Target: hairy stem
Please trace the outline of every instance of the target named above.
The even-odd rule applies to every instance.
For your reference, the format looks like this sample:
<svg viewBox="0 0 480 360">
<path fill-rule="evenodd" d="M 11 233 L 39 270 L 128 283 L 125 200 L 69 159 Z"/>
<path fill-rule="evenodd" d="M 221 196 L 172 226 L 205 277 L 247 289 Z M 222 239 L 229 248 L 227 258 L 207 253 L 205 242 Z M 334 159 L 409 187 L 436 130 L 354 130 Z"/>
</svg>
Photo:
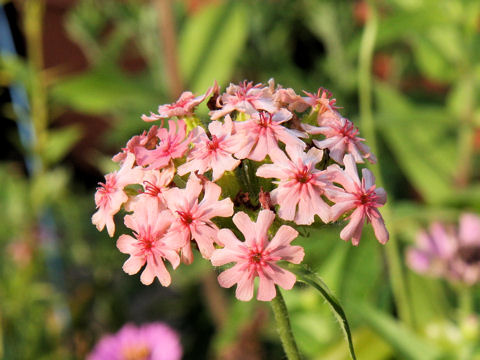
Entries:
<svg viewBox="0 0 480 360">
<path fill-rule="evenodd" d="M 296 342 L 295 341 L 291 327 L 287 308 L 285 302 L 278 286 L 276 286 L 276 290 L 277 294 L 275 298 L 271 301 L 271 306 L 273 311 L 277 326 L 277 330 L 279 334 L 284 350 L 287 356 L 288 360 L 299 360 L 301 359 Z"/>
<path fill-rule="evenodd" d="M 372 111 L 372 81 L 371 70 L 374 48 L 378 27 L 378 17 L 373 3 L 369 3 L 369 16 L 362 36 L 359 57 L 359 101 L 362 133 L 367 140 L 374 154 L 379 155 L 374 121 Z M 399 250 L 399 244 L 394 232 L 390 228 L 390 236 L 389 243 L 385 248 L 389 269 L 389 275 L 393 290 L 396 306 L 398 310 L 399 316 L 405 323 L 412 325 L 413 321 L 411 309 L 409 301 L 405 274 L 401 264 L 401 258 Z M 389 200 L 382 210 L 383 216 L 387 225 L 392 217 L 391 212 L 391 200 Z M 379 187 L 384 183 L 381 172 L 379 170 L 379 164 L 371 169 L 376 177 L 376 181 Z"/>
</svg>

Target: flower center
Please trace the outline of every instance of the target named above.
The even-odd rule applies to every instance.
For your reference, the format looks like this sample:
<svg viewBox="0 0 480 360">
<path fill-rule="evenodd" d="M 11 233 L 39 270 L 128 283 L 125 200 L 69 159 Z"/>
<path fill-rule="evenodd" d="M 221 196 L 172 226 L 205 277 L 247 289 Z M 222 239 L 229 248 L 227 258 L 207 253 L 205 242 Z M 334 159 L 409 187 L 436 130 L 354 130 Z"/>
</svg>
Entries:
<svg viewBox="0 0 480 360">
<path fill-rule="evenodd" d="M 373 187 L 366 191 L 365 190 L 360 194 L 358 196 L 357 200 L 360 205 L 369 206 L 374 206 L 376 205 L 378 201 L 378 197 L 375 192 L 375 188 L 373 185 Z"/>
<path fill-rule="evenodd" d="M 264 251 L 257 248 L 253 248 L 255 249 L 250 249 L 249 252 L 248 257 L 249 255 L 249 261 L 250 265 L 252 265 L 256 267 L 259 265 L 261 265 L 265 260 L 263 252 Z"/>
<path fill-rule="evenodd" d="M 296 180 L 300 183 L 304 184 L 309 182 L 313 176 L 310 172 L 307 166 L 304 165 L 302 169 L 296 175 Z"/>
<path fill-rule="evenodd" d="M 131 346 L 124 349 L 122 349 L 122 360 L 148 360 L 150 359 L 151 351 L 148 346 L 144 345 L 139 345 L 135 346 Z"/>
<path fill-rule="evenodd" d="M 356 137 L 359 132 L 359 131 L 353 124 L 353 123 L 347 120 L 345 124 L 339 131 L 343 136 L 348 138 L 353 139 Z"/>
<path fill-rule="evenodd" d="M 268 113 L 269 112 L 262 111 L 261 113 L 260 111 L 258 125 L 262 127 L 266 128 L 270 126 L 272 122 L 272 114 Z"/>
<path fill-rule="evenodd" d="M 212 140 L 207 142 L 207 147 L 210 151 L 214 151 L 218 149 L 219 147 L 219 142 L 218 138 L 214 135 L 212 135 Z"/>
<path fill-rule="evenodd" d="M 187 225 L 192 223 L 194 219 L 191 213 L 190 212 L 182 211 L 177 211 L 180 217 L 182 222 Z"/>
<path fill-rule="evenodd" d="M 142 250 L 145 252 L 149 252 L 154 247 L 155 239 L 149 232 L 138 237 L 138 239 L 141 245 Z"/>
<path fill-rule="evenodd" d="M 469 265 L 474 265 L 472 264 L 480 263 L 480 246 L 474 245 L 464 245 L 466 246 L 461 246 L 458 250 L 458 255 L 463 261 Z"/>
<path fill-rule="evenodd" d="M 144 181 L 144 194 L 146 194 L 155 197 L 160 193 L 161 193 L 161 189 L 154 185 L 152 182 L 148 181 Z"/>
</svg>

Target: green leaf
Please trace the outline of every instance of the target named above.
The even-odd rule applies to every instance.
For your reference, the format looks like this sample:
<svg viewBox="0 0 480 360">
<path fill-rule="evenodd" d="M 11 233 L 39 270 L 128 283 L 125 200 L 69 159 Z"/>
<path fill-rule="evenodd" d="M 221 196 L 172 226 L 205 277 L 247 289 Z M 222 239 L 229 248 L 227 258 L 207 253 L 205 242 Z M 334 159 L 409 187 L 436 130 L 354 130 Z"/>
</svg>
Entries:
<svg viewBox="0 0 480 360">
<path fill-rule="evenodd" d="M 53 130 L 49 131 L 48 136 L 48 140 L 47 145 L 43 152 L 44 160 L 49 164 L 54 164 L 59 161 L 68 153 L 81 137 L 83 132 L 81 128 L 77 126 L 69 126 L 57 130 Z"/>
<path fill-rule="evenodd" d="M 217 4 L 206 7 L 188 20 L 180 35 L 179 46 L 179 63 L 182 75 L 190 89 L 197 93 L 203 92 L 217 80 L 219 84 L 225 84 L 231 77 L 237 59 L 245 46 L 248 20 L 245 5 L 241 2 L 229 1 L 222 5 Z"/>
<path fill-rule="evenodd" d="M 409 329 L 386 314 L 379 311 L 367 304 L 363 303 L 357 307 L 358 312 L 362 317 L 365 323 L 390 345 L 391 345 L 401 359 L 418 360 L 430 360 L 439 359 L 441 355 L 440 351 L 431 344 L 424 341 Z"/>
<path fill-rule="evenodd" d="M 457 157 L 456 138 L 451 135 L 456 132 L 456 123 L 443 107 L 423 106 L 411 104 L 407 99 L 393 89 L 385 85 L 377 84 L 376 89 L 376 96 L 379 112 L 376 116 L 379 126 L 385 137 L 386 143 L 392 150 L 401 168 L 414 187 L 420 192 L 428 203 L 440 203 L 449 197 L 454 190 L 453 186 L 453 180 L 457 167 L 456 161 Z"/>
<path fill-rule="evenodd" d="M 106 65 L 95 69 L 77 76 L 73 76 L 58 83 L 52 88 L 51 96 L 58 103 L 69 106 L 78 111 L 90 114 L 107 114 L 109 113 L 137 109 L 139 115 L 153 109 L 158 100 L 158 95 L 151 91 L 151 86 L 146 82 L 142 82 L 138 77 L 134 78 L 129 77 L 113 66 Z"/>
<path fill-rule="evenodd" d="M 333 313 L 337 319 L 343 331 L 348 344 L 351 357 L 355 360 L 356 358 L 351 335 L 350 327 L 343 309 L 339 302 L 326 285 L 317 275 L 304 265 L 294 265 L 290 264 L 289 268 L 297 277 L 299 281 L 306 283 L 318 290 L 329 305 Z"/>
</svg>

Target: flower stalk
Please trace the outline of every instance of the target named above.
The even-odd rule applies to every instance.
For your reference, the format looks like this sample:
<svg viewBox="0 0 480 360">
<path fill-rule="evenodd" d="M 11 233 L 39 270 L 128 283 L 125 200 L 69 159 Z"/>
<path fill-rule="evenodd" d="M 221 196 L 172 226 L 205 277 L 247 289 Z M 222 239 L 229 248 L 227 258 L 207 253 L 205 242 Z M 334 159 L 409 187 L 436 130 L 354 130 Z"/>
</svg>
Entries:
<svg viewBox="0 0 480 360">
<path fill-rule="evenodd" d="M 300 360 L 301 358 L 291 327 L 287 308 L 284 299 L 277 285 L 277 296 L 270 302 L 274 315 L 277 326 L 277 330 L 279 334 L 282 345 L 287 356 L 288 360 Z"/>
<path fill-rule="evenodd" d="M 371 1 L 369 4 L 369 17 L 362 36 L 359 57 L 359 101 L 360 109 L 361 129 L 365 137 L 368 141 L 373 153 L 379 154 L 377 142 L 375 124 L 372 112 L 372 83 L 371 68 L 376 36 L 378 29 L 378 16 L 374 5 Z M 400 318 L 408 324 L 413 324 L 413 320 L 408 295 L 405 275 L 401 263 L 401 257 L 399 252 L 398 243 L 394 233 L 391 231 L 388 245 L 385 249 L 389 267 L 389 273 L 396 305 L 397 306 Z M 379 166 L 371 168 L 377 181 L 378 186 L 383 186 L 384 182 Z M 387 224 L 391 218 L 390 202 L 384 206 L 383 215 Z"/>
</svg>

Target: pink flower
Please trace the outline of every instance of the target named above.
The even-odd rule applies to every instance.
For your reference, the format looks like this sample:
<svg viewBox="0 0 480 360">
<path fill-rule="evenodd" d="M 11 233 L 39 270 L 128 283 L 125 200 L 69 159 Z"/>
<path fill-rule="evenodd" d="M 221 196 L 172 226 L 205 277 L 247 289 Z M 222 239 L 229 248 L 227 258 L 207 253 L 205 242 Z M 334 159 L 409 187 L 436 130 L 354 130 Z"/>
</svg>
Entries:
<svg viewBox="0 0 480 360">
<path fill-rule="evenodd" d="M 324 120 L 324 125 L 321 127 L 315 127 L 304 123 L 303 125 L 308 134 L 323 134 L 326 138 L 323 140 L 313 140 L 314 144 L 321 149 L 330 149 L 330 157 L 338 163 L 343 165 L 343 158 L 346 152 L 352 154 L 356 162 L 363 163 L 363 158 L 367 159 L 370 163 L 376 163 L 376 158 L 371 152 L 370 148 L 363 143 L 364 139 L 357 136 L 359 131 L 349 120 L 339 116 L 339 117 L 328 118 L 328 121 Z"/>
<path fill-rule="evenodd" d="M 276 90 L 274 97 L 275 102 L 279 108 L 282 107 L 287 106 L 290 111 L 304 112 L 310 106 L 310 103 L 306 102 L 304 98 L 297 94 L 296 94 L 294 90 L 290 88 L 286 89 L 281 89 Z"/>
<path fill-rule="evenodd" d="M 343 189 L 333 190 L 329 189 L 326 193 L 327 197 L 336 203 L 331 209 L 332 221 L 336 220 L 344 213 L 353 209 L 353 213 L 349 217 L 350 221 L 348 225 L 341 231 L 340 236 L 345 242 L 352 238 L 352 244 L 356 246 L 359 244 L 364 223 L 366 219 L 371 222 L 374 230 L 375 235 L 379 242 L 384 244 L 388 241 L 389 235 L 381 215 L 377 208 L 383 206 L 386 201 L 386 191 L 382 188 L 376 188 L 375 183 L 375 178 L 371 171 L 367 169 L 362 169 L 363 180 L 360 181 L 354 159 L 352 155 L 348 154 L 344 156 L 345 172 L 337 165 L 333 165 L 329 167 L 333 177 L 333 181 L 343 186 Z"/>
<path fill-rule="evenodd" d="M 339 108 L 335 107 L 336 99 L 332 99 L 332 94 L 327 90 L 323 88 L 319 88 L 316 94 L 309 93 L 304 91 L 307 97 L 303 97 L 304 101 L 312 107 L 314 111 L 318 111 L 320 116 L 321 115 L 326 112 L 330 112 L 334 111 Z"/>
<path fill-rule="evenodd" d="M 428 273 L 434 276 L 443 276 L 448 274 L 449 260 L 455 255 L 457 246 L 457 240 L 455 232 L 453 228 L 447 228 L 442 224 L 438 222 L 434 222 L 430 227 L 430 231 L 420 231 L 417 235 L 416 248 L 410 247 L 407 253 L 407 265 L 418 273 Z"/>
<path fill-rule="evenodd" d="M 106 225 L 110 238 L 114 235 L 115 228 L 115 224 L 112 217 L 119 211 L 123 203 L 127 201 L 128 197 L 123 190 L 124 187 L 131 184 L 137 184 L 141 182 L 143 175 L 142 170 L 138 167 L 132 168 L 135 161 L 134 154 L 128 153 L 120 170 L 106 175 L 105 178 L 105 183 L 99 183 L 95 197 L 96 206 L 98 210 L 92 217 L 92 222 L 97 228 L 101 232 Z"/>
<path fill-rule="evenodd" d="M 146 199 L 142 205 L 138 204 L 133 214 L 125 216 L 124 221 L 126 226 L 134 231 L 134 237 L 127 235 L 121 235 L 117 241 L 117 248 L 123 253 L 131 255 L 123 265 L 123 270 L 130 275 L 136 274 L 146 263 L 146 269 L 142 272 L 140 280 L 143 284 L 148 285 L 152 283 L 156 276 L 162 285 L 166 286 L 170 285 L 171 277 L 164 264 L 164 258 L 169 261 L 174 269 L 179 266 L 180 260 L 177 250 L 183 245 L 179 238 L 175 243 L 171 240 L 167 243 L 164 238 L 167 231 L 171 224 L 172 216 L 169 210 L 159 211 L 157 202 Z"/>
<path fill-rule="evenodd" d="M 407 251 L 407 264 L 415 271 L 422 274 L 428 274 L 437 277 L 442 277 L 454 282 L 461 282 L 468 285 L 473 285 L 480 282 L 480 216 L 469 213 L 464 213 L 460 218 L 460 224 L 458 228 L 451 226 L 446 226 L 438 222 L 433 223 L 430 227 L 430 231 L 421 231 L 417 236 L 416 247 L 410 247 Z"/>
<path fill-rule="evenodd" d="M 247 83 L 246 81 L 238 85 L 231 84 L 226 90 L 226 93 L 222 94 L 217 100 L 217 105 L 223 107 L 219 110 L 211 111 L 209 114 L 212 120 L 218 119 L 230 113 L 235 110 L 243 113 L 252 114 L 260 110 L 265 110 L 272 113 L 276 111 L 277 109 L 273 102 L 272 95 L 268 87 L 262 87 L 262 84 L 258 84 L 254 86 L 252 82 Z"/>
<path fill-rule="evenodd" d="M 241 149 L 234 154 L 239 159 L 247 158 L 256 161 L 260 161 L 264 160 L 267 154 L 271 156 L 275 151 L 279 150 L 278 141 L 283 142 L 288 147 L 296 147 L 305 148 L 305 143 L 298 137 L 305 137 L 305 134 L 299 131 L 286 128 L 282 124 L 292 118 L 292 113 L 285 109 L 282 109 L 273 114 L 263 111 L 258 113 L 254 113 L 249 120 L 235 123 L 235 128 L 237 131 L 238 136 L 247 140 Z"/>
<path fill-rule="evenodd" d="M 330 222 L 330 208 L 321 197 L 327 187 L 332 186 L 330 182 L 330 175 L 325 171 L 321 171 L 315 168 L 316 164 L 321 161 L 323 152 L 315 148 L 310 149 L 306 154 L 299 148 L 286 148 L 290 159 L 281 151 L 276 152 L 272 159 L 274 164 L 266 164 L 259 167 L 256 174 L 261 177 L 268 178 L 275 178 L 281 180 L 276 182 L 277 188 L 270 193 L 273 204 L 281 205 L 278 212 L 281 219 L 294 221 L 298 224 L 310 224 L 314 222 L 314 216 L 318 214 L 324 223 Z"/>
<path fill-rule="evenodd" d="M 213 223 L 211 219 L 216 216 L 225 217 L 229 217 L 233 215 L 233 203 L 229 198 L 220 200 L 221 188 L 213 182 L 207 182 L 203 187 L 198 178 L 192 174 L 187 183 L 185 189 L 174 188 L 165 193 L 165 197 L 168 207 L 172 212 L 174 216 L 170 220 L 172 224 L 167 237 L 182 244 L 182 261 L 190 264 L 193 260 L 193 254 L 191 248 L 190 240 L 195 240 L 203 257 L 209 259 L 214 249 L 213 243 L 217 241 L 218 227 Z M 203 199 L 199 203 L 199 196 L 203 189 L 204 193 Z"/>
<path fill-rule="evenodd" d="M 298 236 L 298 232 L 289 226 L 282 225 L 270 242 L 268 238 L 268 231 L 275 218 L 275 214 L 269 210 L 261 210 L 258 216 L 257 222 L 252 222 L 246 213 L 240 212 L 233 217 L 233 221 L 237 227 L 243 234 L 246 242 L 240 242 L 230 229 L 221 229 L 217 235 L 225 245 L 224 249 L 216 249 L 211 258 L 213 266 L 220 266 L 233 262 L 237 262 L 234 266 L 219 275 L 218 280 L 222 287 L 229 288 L 237 283 L 236 296 L 239 300 L 246 301 L 250 300 L 253 296 L 255 278 L 259 276 L 259 283 L 257 299 L 261 301 L 271 301 L 276 295 L 275 283 L 287 290 L 291 289 L 296 281 L 295 275 L 275 264 L 282 260 L 297 264 L 303 260 L 304 252 L 303 247 L 290 245 L 291 241 Z"/>
<path fill-rule="evenodd" d="M 215 82 L 214 86 L 210 87 L 205 94 L 199 96 L 195 96 L 192 92 L 188 91 L 182 93 L 179 98 L 175 103 L 171 104 L 160 105 L 158 109 L 158 115 L 151 113 L 150 116 L 142 115 L 142 120 L 149 122 L 154 121 L 161 119 L 175 116 L 181 118 L 179 117 L 189 116 L 193 115 L 194 109 L 209 96 L 215 91 L 218 91 L 218 84 Z"/>
<path fill-rule="evenodd" d="M 135 147 L 139 146 L 148 149 L 153 149 L 157 144 L 158 137 L 157 139 L 158 126 L 154 125 L 149 129 L 148 133 L 145 131 L 140 135 L 133 136 L 127 143 L 127 146 L 120 152 L 111 159 L 116 162 L 123 162 L 125 159 L 128 153 L 135 153 Z"/>
<path fill-rule="evenodd" d="M 190 172 L 198 172 L 198 174 L 203 174 L 211 169 L 213 170 L 212 181 L 215 181 L 222 177 L 225 171 L 231 171 L 239 165 L 240 161 L 233 158 L 232 155 L 239 146 L 245 141 L 240 138 L 232 136 L 233 124 L 228 114 L 223 124 L 218 121 L 214 121 L 209 124 L 209 131 L 211 135 L 211 140 L 207 135 L 202 127 L 196 127 L 196 134 L 193 139 L 194 147 L 187 158 L 187 162 L 178 168 L 178 174 L 183 175 Z"/>
<path fill-rule="evenodd" d="M 148 165 L 148 169 L 160 169 L 168 165 L 172 159 L 181 158 L 187 150 L 191 135 L 185 138 L 186 132 L 186 123 L 182 120 L 178 120 L 177 124 L 174 120 L 169 120 L 169 130 L 162 128 L 158 130 L 157 136 L 160 141 L 154 150 L 148 150 L 144 147 L 140 146 L 135 147 L 135 151 L 136 159 L 138 164 L 144 166 Z"/>
<path fill-rule="evenodd" d="M 117 333 L 109 335 L 103 337 L 88 356 L 86 360 L 180 360 L 182 356 L 182 349 L 178 334 L 166 324 L 159 322 L 155 322 L 138 326 L 127 324 L 122 327 Z"/>
<path fill-rule="evenodd" d="M 169 190 L 168 186 L 172 181 L 175 174 L 175 166 L 170 166 L 160 171 L 158 170 L 145 170 L 142 182 L 144 190 L 128 202 L 125 207 L 127 211 L 134 211 L 138 203 L 143 204 L 143 200 L 146 198 L 155 200 L 158 204 L 159 210 L 163 210 L 166 209 L 165 192 Z"/>
</svg>

